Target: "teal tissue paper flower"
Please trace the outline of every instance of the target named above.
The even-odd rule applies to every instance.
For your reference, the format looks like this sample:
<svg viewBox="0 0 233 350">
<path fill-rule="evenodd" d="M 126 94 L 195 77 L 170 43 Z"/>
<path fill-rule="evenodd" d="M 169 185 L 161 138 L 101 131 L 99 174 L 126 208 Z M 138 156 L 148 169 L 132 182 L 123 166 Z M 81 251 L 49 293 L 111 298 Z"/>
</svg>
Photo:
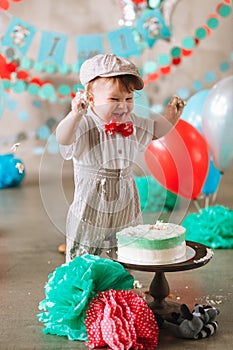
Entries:
<svg viewBox="0 0 233 350">
<path fill-rule="evenodd" d="M 121 264 L 112 260 L 105 258 L 101 258 L 97 256 L 87 254 L 82 256 L 77 257 L 69 263 L 64 264 L 57 268 L 48 277 L 48 281 L 45 286 L 44 290 L 46 298 L 39 303 L 39 310 L 43 311 L 37 315 L 40 322 L 44 323 L 45 328 L 42 330 L 46 334 L 55 334 L 61 336 L 66 336 L 71 340 L 87 341 L 87 335 L 85 323 L 86 316 L 86 312 L 91 301 L 100 291 L 104 291 L 112 289 L 119 290 L 127 290 L 133 288 L 134 279 L 132 275 L 127 272 Z"/>
<path fill-rule="evenodd" d="M 217 205 L 215 206 L 210 206 L 204 209 L 201 209 L 199 213 L 192 213 L 186 216 L 184 220 L 181 225 L 186 228 L 186 239 L 192 241 L 196 242 L 201 243 L 211 248 L 216 249 L 233 249 L 233 211 L 223 206 Z"/>
<path fill-rule="evenodd" d="M 139 194 L 141 207 L 142 212 L 159 212 L 161 211 L 166 212 L 171 210 L 179 206 L 180 201 L 179 197 L 175 194 L 169 191 L 159 184 L 156 179 L 151 176 L 140 177 L 134 176 L 135 180 Z"/>
<path fill-rule="evenodd" d="M 15 187 L 19 185 L 21 183 L 25 176 L 25 168 L 23 163 L 21 159 L 15 157 L 13 153 L 9 153 L 9 154 L 0 155 L 0 189 L 8 188 L 11 187 Z"/>
</svg>

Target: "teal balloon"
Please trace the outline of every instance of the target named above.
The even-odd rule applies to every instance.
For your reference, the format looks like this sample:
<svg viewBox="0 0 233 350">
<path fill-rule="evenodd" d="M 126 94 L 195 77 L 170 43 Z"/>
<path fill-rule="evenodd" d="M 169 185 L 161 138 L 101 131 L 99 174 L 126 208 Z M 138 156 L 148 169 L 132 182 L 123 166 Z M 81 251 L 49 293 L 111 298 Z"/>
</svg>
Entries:
<svg viewBox="0 0 233 350">
<path fill-rule="evenodd" d="M 202 192 L 207 196 L 216 192 L 219 184 L 220 178 L 221 180 L 221 175 L 220 171 L 216 168 L 212 159 L 210 159 L 209 168 L 208 172 L 207 177 L 203 186 Z"/>
<path fill-rule="evenodd" d="M 201 134 L 202 132 L 202 121 L 203 109 L 208 93 L 209 95 L 209 90 L 201 90 L 189 98 L 181 116 L 181 120 L 182 119 L 186 121 L 196 128 Z"/>
</svg>

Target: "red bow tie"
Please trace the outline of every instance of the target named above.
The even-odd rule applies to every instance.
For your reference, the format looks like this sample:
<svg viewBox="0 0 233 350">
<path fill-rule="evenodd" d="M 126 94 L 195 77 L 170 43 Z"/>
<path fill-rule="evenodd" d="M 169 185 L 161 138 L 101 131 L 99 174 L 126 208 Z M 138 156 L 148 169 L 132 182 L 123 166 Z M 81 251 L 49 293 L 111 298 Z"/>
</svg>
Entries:
<svg viewBox="0 0 233 350">
<path fill-rule="evenodd" d="M 118 132 L 122 134 L 122 136 L 127 137 L 131 135 L 134 131 L 133 123 L 131 122 L 119 123 L 121 122 L 110 122 L 112 123 L 105 124 L 105 132 L 108 134 L 112 135 Z"/>
</svg>

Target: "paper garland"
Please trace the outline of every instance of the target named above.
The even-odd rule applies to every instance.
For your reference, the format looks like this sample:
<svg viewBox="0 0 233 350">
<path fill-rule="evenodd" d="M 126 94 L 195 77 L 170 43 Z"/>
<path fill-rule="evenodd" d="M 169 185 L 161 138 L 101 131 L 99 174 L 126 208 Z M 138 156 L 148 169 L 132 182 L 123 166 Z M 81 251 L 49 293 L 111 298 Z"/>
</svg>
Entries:
<svg viewBox="0 0 233 350">
<path fill-rule="evenodd" d="M 46 151 L 49 153 L 54 154 L 59 152 L 57 144 L 52 134 L 54 128 L 62 116 L 62 114 L 56 118 L 50 117 L 35 131 L 31 131 L 21 132 L 15 135 L 11 135 L 6 137 L 1 136 L 0 141 L 0 146 L 3 145 L 12 144 L 23 140 L 41 138 L 41 140 L 45 140 L 45 134 L 48 135 L 48 128 L 50 131 L 47 147 L 46 149 L 43 147 L 38 147 L 33 150 L 33 153 L 39 155 Z M 188 89 L 184 87 L 182 87 L 175 93 L 181 97 L 181 98 L 186 99 L 191 95 L 190 91 L 191 89 L 195 92 L 199 91 L 203 89 L 205 82 L 212 85 L 216 80 L 217 72 L 211 71 L 207 71 L 204 75 L 204 81 L 200 80 L 195 80 L 192 82 L 190 90 Z M 12 113 L 15 112 L 17 113 L 15 117 L 21 120 L 22 122 L 26 120 L 25 118 L 30 119 L 30 116 L 26 110 L 20 110 L 19 107 L 18 102 L 7 94 L 2 87 L 2 92 L 1 96 L 2 100 L 1 112 L 3 113 L 3 109 L 6 108 Z M 145 113 L 148 108 L 148 114 L 150 109 L 155 113 L 163 113 L 164 108 L 166 107 L 171 97 L 172 96 L 168 96 L 161 104 L 157 104 L 150 106 L 144 89 L 140 94 L 140 97 L 136 99 L 138 105 L 144 107 Z M 232 67 L 233 59 L 233 50 L 230 54 L 230 62 L 226 61 L 220 62 L 218 66 L 221 73 L 225 73 Z M 38 109 L 42 108 L 42 102 L 36 99 L 32 101 L 32 106 Z M 2 85 L 1 83 L 0 89 Z"/>
<path fill-rule="evenodd" d="M 11 4 L 9 0 L 0 0 L 0 10 L 8 11 L 10 7 L 10 3 Z M 21 0 L 11 0 L 14 2 L 19 2 L 23 0 Z"/>
<path fill-rule="evenodd" d="M 146 85 L 159 79 L 161 76 L 170 74 L 172 71 L 172 67 L 176 66 L 181 64 L 183 59 L 191 56 L 195 47 L 199 44 L 200 40 L 204 40 L 207 36 L 207 35 L 211 35 L 212 31 L 218 27 L 220 18 L 224 18 L 229 16 L 232 11 L 232 5 L 231 1 L 227 1 L 227 3 L 219 3 L 216 9 L 216 13 L 211 14 L 207 17 L 206 24 L 198 28 L 196 28 L 194 37 L 185 37 L 182 41 L 182 47 L 174 46 L 170 51 L 170 55 L 166 54 L 161 54 L 158 57 L 156 65 L 153 61 L 151 66 L 148 61 L 146 67 L 144 67 L 144 75 L 148 74 L 144 81 Z"/>
<path fill-rule="evenodd" d="M 145 9 L 137 20 L 133 26 L 125 26 L 105 34 L 91 34 L 79 36 L 75 36 L 77 61 L 69 70 L 76 69 L 79 71 L 81 65 L 86 59 L 99 53 L 104 53 L 104 44 L 103 46 L 104 37 L 106 37 L 111 51 L 117 55 L 125 57 L 135 56 L 139 56 L 145 47 L 152 47 L 158 39 L 169 39 L 171 34 L 163 19 L 161 12 L 157 9 Z M 41 33 L 41 38 L 39 46 L 38 59 L 33 63 L 33 67 L 42 65 L 46 71 L 47 65 L 53 66 L 53 74 L 67 66 L 63 61 L 68 39 L 68 35 L 61 33 L 46 31 L 37 31 Z M 37 30 L 33 25 L 9 14 L 11 19 L 7 29 L 2 39 L 2 45 L 11 49 L 11 55 L 13 49 L 23 56 L 19 58 L 25 57 Z M 10 55 L 6 52 L 8 58 Z"/>
<path fill-rule="evenodd" d="M 183 58 L 191 56 L 194 48 L 198 45 L 199 41 L 204 39 L 207 35 L 207 31 L 210 35 L 212 30 L 216 29 L 219 23 L 220 16 L 224 18 L 231 14 L 232 6 L 232 1 L 226 0 L 225 2 L 218 5 L 216 9 L 216 14 L 209 15 L 207 19 L 206 24 L 201 27 L 196 29 L 194 38 L 189 37 L 185 37 L 182 42 L 182 47 L 173 47 L 170 52 L 170 56 L 166 54 L 160 54 L 158 57 L 157 62 L 147 62 L 143 68 L 143 74 L 146 76 L 144 80 L 146 85 L 157 80 L 164 75 L 170 74 L 173 66 L 181 64 Z M 21 60 L 15 56 L 10 63 L 5 59 L 7 67 L 14 75 L 14 83 L 9 79 L 4 79 L 3 81 L 5 90 L 12 89 L 14 92 L 19 93 L 27 91 L 32 95 L 39 96 L 41 99 L 50 101 L 51 103 L 55 102 L 59 99 L 60 102 L 65 102 L 69 101 L 80 86 L 79 84 L 72 87 L 66 84 L 60 85 L 56 90 L 51 81 L 43 81 L 36 77 L 30 77 L 29 72 L 33 65 L 32 60 L 25 58 Z M 54 70 L 53 64 L 47 64 L 46 67 L 48 73 L 53 74 Z M 64 73 L 70 73 L 70 67 L 65 65 Z M 41 63 L 40 68 L 43 72 L 44 67 Z M 38 65 L 33 67 L 34 69 L 40 66 Z M 4 59 L 4 54 L 0 56 Z M 22 64 L 24 69 L 20 69 Z"/>
</svg>

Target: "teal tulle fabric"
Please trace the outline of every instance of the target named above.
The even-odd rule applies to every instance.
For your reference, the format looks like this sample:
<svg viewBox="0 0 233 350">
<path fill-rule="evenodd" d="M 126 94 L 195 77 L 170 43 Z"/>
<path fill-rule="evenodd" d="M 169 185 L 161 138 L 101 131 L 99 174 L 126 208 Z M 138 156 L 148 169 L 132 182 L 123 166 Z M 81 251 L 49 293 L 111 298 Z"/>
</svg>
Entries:
<svg viewBox="0 0 233 350">
<path fill-rule="evenodd" d="M 39 303 L 39 310 L 43 311 L 37 315 L 40 322 L 44 323 L 45 328 L 42 330 L 46 334 L 54 334 L 62 336 L 66 336 L 71 340 L 87 341 L 87 335 L 85 323 L 87 309 L 90 302 L 100 291 L 105 291 L 110 289 L 121 290 L 128 290 L 133 288 L 134 279 L 132 275 L 127 272 L 122 265 L 109 259 L 87 254 L 87 255 L 77 257 L 69 263 L 64 264 L 57 268 L 48 277 L 48 281 L 45 286 L 44 290 L 46 298 Z"/>
<path fill-rule="evenodd" d="M 187 215 L 185 219 L 182 224 L 186 229 L 186 239 L 192 241 L 204 244 L 209 247 L 215 249 L 233 249 L 233 211 L 223 206 L 215 205 L 217 206 L 210 206 L 204 209 L 200 209 L 200 213 L 196 214 L 194 213 Z"/>
</svg>

